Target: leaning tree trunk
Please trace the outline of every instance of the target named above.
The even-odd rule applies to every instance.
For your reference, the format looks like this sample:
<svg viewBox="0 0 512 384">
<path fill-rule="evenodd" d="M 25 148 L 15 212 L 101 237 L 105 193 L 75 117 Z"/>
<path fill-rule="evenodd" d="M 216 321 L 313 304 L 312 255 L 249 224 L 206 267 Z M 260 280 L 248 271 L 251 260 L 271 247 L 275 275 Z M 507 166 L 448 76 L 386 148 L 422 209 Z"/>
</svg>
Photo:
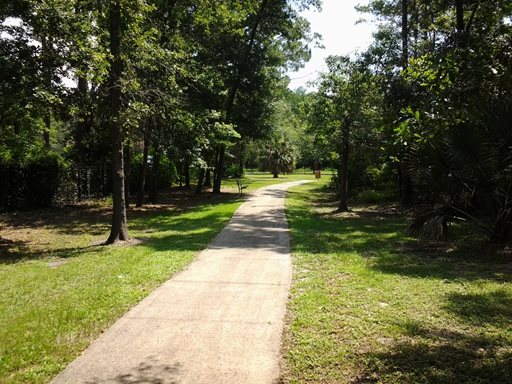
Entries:
<svg viewBox="0 0 512 384">
<path fill-rule="evenodd" d="M 112 0 L 110 4 L 109 20 L 110 44 L 110 51 L 112 58 L 110 68 L 110 84 L 109 89 L 111 118 L 110 123 L 111 134 L 113 143 L 112 154 L 113 180 L 113 189 L 112 193 L 113 201 L 113 209 L 110 235 L 106 242 L 108 245 L 119 240 L 124 241 L 128 240 L 127 222 L 126 214 L 124 186 L 123 132 L 120 121 L 121 99 L 121 94 L 120 83 L 122 71 L 121 46 L 121 13 L 119 0 Z"/>
<path fill-rule="evenodd" d="M 349 123 L 344 123 L 342 130 L 342 138 L 340 148 L 341 149 L 340 158 L 339 178 L 340 186 L 340 197 L 338 209 L 339 212 L 348 212 L 348 173 L 349 151 L 349 141 L 350 127 Z"/>
</svg>

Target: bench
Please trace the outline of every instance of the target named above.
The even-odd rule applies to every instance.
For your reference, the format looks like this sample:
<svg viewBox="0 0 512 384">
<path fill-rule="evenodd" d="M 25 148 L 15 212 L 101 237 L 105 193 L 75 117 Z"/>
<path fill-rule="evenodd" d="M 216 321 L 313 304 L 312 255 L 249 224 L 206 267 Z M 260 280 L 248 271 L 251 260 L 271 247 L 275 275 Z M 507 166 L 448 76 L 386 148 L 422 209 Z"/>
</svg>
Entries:
<svg viewBox="0 0 512 384">
<path fill-rule="evenodd" d="M 239 179 L 236 180 L 238 189 L 238 193 L 241 194 L 243 193 L 243 189 L 247 188 L 247 185 L 243 185 L 241 180 Z"/>
</svg>

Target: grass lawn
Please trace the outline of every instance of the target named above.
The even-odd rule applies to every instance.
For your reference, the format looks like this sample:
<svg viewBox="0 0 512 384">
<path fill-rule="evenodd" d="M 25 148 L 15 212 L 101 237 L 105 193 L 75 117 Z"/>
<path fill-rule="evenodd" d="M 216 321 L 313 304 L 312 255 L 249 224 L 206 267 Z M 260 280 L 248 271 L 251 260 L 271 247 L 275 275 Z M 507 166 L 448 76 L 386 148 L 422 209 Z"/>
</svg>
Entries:
<svg viewBox="0 0 512 384">
<path fill-rule="evenodd" d="M 0 235 L 4 240 L 0 255 L 0 356 L 0 383 L 44 383 L 61 370 L 114 321 L 174 273 L 184 268 L 224 226 L 240 203 L 239 199 L 220 199 L 216 201 L 201 201 L 185 210 L 174 207 L 155 207 L 129 212 L 130 236 L 142 240 L 140 244 L 128 247 L 90 245 L 105 239 L 108 235 L 109 209 L 96 206 L 88 206 L 79 211 L 72 209 L 20 213 L 14 217 L 3 217 Z M 10 237 L 18 240 L 6 243 Z"/>
<path fill-rule="evenodd" d="M 512 259 L 471 238 L 437 246 L 423 246 L 404 235 L 405 221 L 402 215 L 388 211 L 360 207 L 350 214 L 334 214 L 335 206 L 318 183 L 293 188 L 287 201 L 287 214 L 291 231 L 294 262 L 295 267 L 284 347 L 285 360 L 284 383 L 512 383 Z"/>
<path fill-rule="evenodd" d="M 0 215 L 0 383 L 45 383 L 60 371 L 119 317 L 172 275 L 189 264 L 226 224 L 243 200 L 235 193 L 226 194 L 219 198 L 206 193 L 199 197 L 173 196 L 166 204 L 128 210 L 130 237 L 140 240 L 140 244 L 129 246 L 97 246 L 108 237 L 111 208 L 108 202 L 94 202 L 78 207 Z M 249 192 L 266 185 L 311 177 L 303 174 L 287 175 L 274 179 L 268 173 L 249 174 L 243 182 L 249 184 Z M 227 180 L 222 186 L 227 192 L 236 192 L 235 180 Z"/>
<path fill-rule="evenodd" d="M 252 192 L 259 188 L 276 183 L 282 183 L 303 180 L 314 180 L 314 174 L 308 169 L 298 169 L 294 174 L 280 174 L 276 180 L 273 176 L 267 172 L 263 172 L 251 171 L 246 173 L 245 177 L 241 179 L 243 184 L 248 187 L 243 191 Z M 224 180 L 223 183 L 223 187 L 232 188 L 235 192 L 237 188 L 236 183 L 236 178 Z M 322 174 L 322 180 L 326 180 L 329 179 L 329 171 Z"/>
</svg>

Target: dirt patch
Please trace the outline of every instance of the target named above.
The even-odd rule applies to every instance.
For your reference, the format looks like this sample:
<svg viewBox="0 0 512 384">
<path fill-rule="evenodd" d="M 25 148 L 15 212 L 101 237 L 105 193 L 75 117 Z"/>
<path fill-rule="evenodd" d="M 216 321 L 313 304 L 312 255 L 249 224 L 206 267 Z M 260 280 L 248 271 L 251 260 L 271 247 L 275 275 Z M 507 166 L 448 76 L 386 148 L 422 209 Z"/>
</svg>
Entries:
<svg viewBox="0 0 512 384">
<path fill-rule="evenodd" d="M 66 264 L 68 261 L 64 259 L 59 260 L 53 261 L 48 263 L 48 266 L 53 269 L 56 268 L 60 267 L 62 265 Z"/>
</svg>

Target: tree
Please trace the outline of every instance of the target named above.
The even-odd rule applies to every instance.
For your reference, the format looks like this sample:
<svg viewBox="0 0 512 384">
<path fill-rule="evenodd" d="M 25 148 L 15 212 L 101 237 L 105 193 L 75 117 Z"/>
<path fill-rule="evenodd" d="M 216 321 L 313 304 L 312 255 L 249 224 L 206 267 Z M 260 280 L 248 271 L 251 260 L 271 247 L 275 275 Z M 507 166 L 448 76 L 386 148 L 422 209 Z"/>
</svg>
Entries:
<svg viewBox="0 0 512 384">
<path fill-rule="evenodd" d="M 119 240 L 124 241 L 128 240 L 126 212 L 124 167 L 123 146 L 123 127 L 121 123 L 121 93 L 122 61 L 121 57 L 122 21 L 120 0 L 111 0 L 109 11 L 109 28 L 111 60 L 110 67 L 110 82 L 109 86 L 110 108 L 111 117 L 110 124 L 113 145 L 112 152 L 113 182 L 113 206 L 111 231 L 106 243 L 110 244 Z"/>
<path fill-rule="evenodd" d="M 264 168 L 272 173 L 274 178 L 278 178 L 279 173 L 285 173 L 293 171 L 295 160 L 292 146 L 287 140 L 283 138 L 274 137 L 266 143 L 262 160 L 264 165 Z"/>
<path fill-rule="evenodd" d="M 413 227 L 413 232 L 427 238 L 445 239 L 449 221 L 464 220 L 475 223 L 492 241 L 503 242 L 510 238 L 507 198 L 510 194 L 506 173 L 501 167 L 508 166 L 502 151 L 509 138 L 503 129 L 510 101 L 510 67 L 502 53 L 510 49 L 511 26 L 506 21 L 512 14 L 511 3 L 503 1 L 407 1 L 409 32 L 397 29 L 399 14 L 404 18 L 405 3 L 372 1 L 366 9 L 378 15 L 384 22 L 371 49 L 366 53 L 366 57 L 379 75 L 388 107 L 385 111 L 389 153 L 403 165 L 403 175 L 409 175 L 414 182 L 416 200 L 432 207 L 418 217 Z M 407 44 L 412 50 L 412 55 L 403 61 L 406 51 L 402 49 L 402 69 L 397 72 L 397 36 L 401 32 L 402 48 Z M 485 175 L 486 182 L 478 175 Z"/>
<path fill-rule="evenodd" d="M 291 3 L 283 0 L 277 1 L 260 0 L 253 2 L 252 7 L 245 7 L 250 10 L 238 28 L 243 31 L 242 38 L 237 33 L 234 40 L 229 40 L 230 46 L 228 51 L 224 51 L 223 55 L 228 54 L 225 61 L 232 63 L 231 68 L 227 71 L 225 81 L 227 96 L 224 103 L 224 122 L 238 126 L 244 126 L 243 122 L 239 125 L 236 117 L 244 115 L 236 112 L 246 106 L 243 95 L 246 91 L 248 95 L 256 94 L 265 95 L 260 91 L 265 90 L 266 81 L 272 81 L 277 75 L 277 69 L 282 66 L 298 64 L 307 57 L 308 53 L 307 49 L 309 25 L 301 18 L 297 16 L 297 12 Z M 214 185 L 213 192 L 219 194 L 224 164 L 225 147 L 219 146 L 216 152 Z M 314 5 L 318 6 L 317 1 L 301 1 L 297 4 L 302 8 Z M 248 105 L 261 106 L 253 102 Z M 259 99 L 251 97 L 252 101 Z"/>
<path fill-rule="evenodd" d="M 349 171 L 351 137 L 355 129 L 361 129 L 368 124 L 374 112 L 372 97 L 376 94 L 374 81 L 372 75 L 364 66 L 363 62 L 353 62 L 348 57 L 331 56 L 327 58 L 328 72 L 321 74 L 320 79 L 317 101 L 314 107 L 312 116 L 315 125 L 314 130 L 328 132 L 326 135 L 332 137 L 331 144 L 338 157 L 338 181 L 339 201 L 338 210 L 342 212 L 348 211 Z"/>
</svg>

